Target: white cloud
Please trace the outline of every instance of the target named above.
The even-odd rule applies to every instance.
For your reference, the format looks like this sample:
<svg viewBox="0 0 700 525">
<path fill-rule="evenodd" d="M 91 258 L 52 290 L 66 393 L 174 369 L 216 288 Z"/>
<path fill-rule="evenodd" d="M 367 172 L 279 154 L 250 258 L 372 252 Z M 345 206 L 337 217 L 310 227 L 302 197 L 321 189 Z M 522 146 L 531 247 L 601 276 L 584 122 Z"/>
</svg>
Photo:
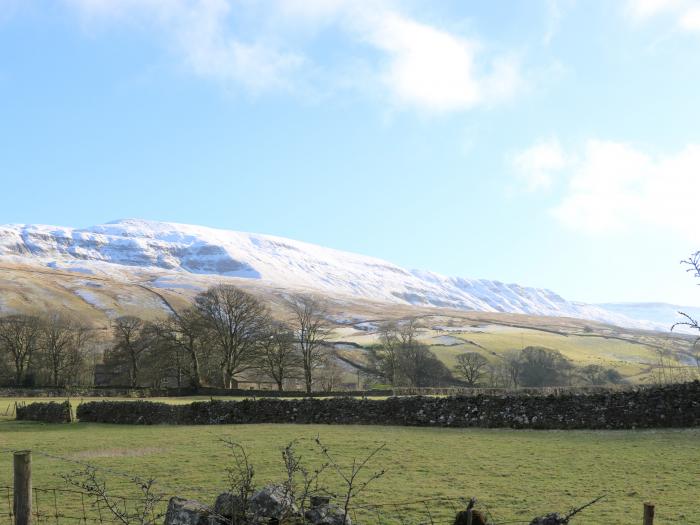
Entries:
<svg viewBox="0 0 700 525">
<path fill-rule="evenodd" d="M 404 14 L 398 0 L 269 0 L 265 2 L 248 2 L 240 0 L 65 0 L 78 9 L 88 20 L 107 19 L 122 21 L 135 18 L 158 28 L 174 44 L 186 63 L 198 74 L 234 81 L 254 90 L 290 86 L 307 65 L 316 71 L 323 70 L 322 66 L 311 64 L 311 58 L 284 39 L 299 26 L 315 31 L 328 28 L 378 54 L 378 61 L 368 69 L 374 73 L 366 82 L 376 83 L 388 91 L 390 100 L 410 107 L 437 112 L 467 110 L 479 105 L 490 105 L 508 98 L 521 86 L 520 66 L 514 58 L 503 55 L 486 61 L 484 47 L 480 42 L 420 22 Z M 245 41 L 232 28 L 231 19 L 243 15 L 256 39 Z M 356 57 L 347 57 L 350 64 Z"/>
<path fill-rule="evenodd" d="M 370 42 L 387 53 L 388 63 L 383 73 L 383 80 L 399 101 L 425 109 L 439 112 L 469 109 L 479 104 L 486 104 L 510 96 L 521 82 L 517 64 L 506 59 L 500 59 L 491 65 L 491 71 L 487 73 L 480 72 L 477 62 L 481 49 L 479 41 L 462 38 L 393 13 L 386 13 L 373 27 L 368 37 Z"/>
<path fill-rule="evenodd" d="M 475 73 L 475 57 L 479 45 L 472 41 L 462 39 L 395 14 L 390 13 L 383 16 L 371 30 L 368 39 L 373 45 L 387 54 L 388 62 L 383 74 L 383 79 L 388 88 L 403 102 L 432 110 L 441 111 L 456 109 L 464 109 L 472 107 L 482 99 L 481 87 Z"/>
<path fill-rule="evenodd" d="M 700 7 L 694 7 L 696 8 L 691 8 L 682 13 L 679 21 L 679 25 L 684 29 L 688 31 L 700 31 Z"/>
<path fill-rule="evenodd" d="M 626 8 L 629 14 L 634 18 L 641 20 L 667 12 L 676 10 L 682 7 L 686 0 L 627 0 Z"/>
<path fill-rule="evenodd" d="M 627 0 L 626 5 L 626 11 L 632 20 L 639 22 L 643 22 L 654 17 L 664 15 L 672 17 L 680 29 L 687 31 L 700 31 L 700 8 L 696 0 Z"/>
<path fill-rule="evenodd" d="M 231 5 L 228 0 L 66 0 L 69 4 L 78 9 L 87 23 L 102 21 L 130 22 L 156 29 L 181 56 L 186 65 L 199 75 L 239 83 L 254 91 L 287 86 L 293 73 L 303 65 L 305 59 L 297 53 L 280 50 L 263 38 L 245 42 L 231 32 L 228 25 L 231 14 Z"/>
<path fill-rule="evenodd" d="M 565 8 L 569 7 L 573 0 L 547 0 L 546 4 L 547 12 L 547 28 L 542 40 L 545 45 L 549 45 L 554 37 L 559 31 Z"/>
<path fill-rule="evenodd" d="M 550 139 L 545 141 L 541 141 L 516 155 L 512 160 L 512 164 L 518 175 L 524 182 L 529 191 L 533 191 L 550 188 L 552 184 L 554 176 L 566 167 L 569 161 L 558 140 L 554 139 Z"/>
<path fill-rule="evenodd" d="M 700 145 L 689 145 L 676 153 L 654 156 L 628 144 L 610 141 L 589 140 L 575 160 L 571 160 L 561 174 L 564 186 L 557 204 L 550 210 L 555 218 L 571 229 L 591 234 L 614 233 L 660 229 L 671 234 L 676 233 L 689 237 L 694 241 L 700 240 L 700 232 L 694 227 L 698 216 L 697 197 L 700 193 Z M 566 158 L 575 159 L 570 153 Z"/>
</svg>

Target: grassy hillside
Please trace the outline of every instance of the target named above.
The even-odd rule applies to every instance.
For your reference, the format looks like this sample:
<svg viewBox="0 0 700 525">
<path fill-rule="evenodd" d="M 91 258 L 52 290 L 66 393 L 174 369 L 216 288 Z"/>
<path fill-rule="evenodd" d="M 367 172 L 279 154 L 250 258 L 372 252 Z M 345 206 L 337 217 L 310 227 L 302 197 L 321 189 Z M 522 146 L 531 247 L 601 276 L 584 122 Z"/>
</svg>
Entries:
<svg viewBox="0 0 700 525">
<path fill-rule="evenodd" d="M 507 314 L 491 314 L 487 320 L 480 314 L 456 314 L 452 316 L 429 317 L 423 320 L 424 328 L 420 330 L 419 339 L 430 346 L 432 351 L 449 367 L 453 367 L 458 354 L 466 352 L 477 352 L 493 362 L 498 361 L 507 352 L 530 346 L 541 346 L 558 350 L 576 364 L 581 366 L 593 364 L 615 369 L 631 382 L 644 382 L 650 380 L 653 369 L 658 366 L 658 351 L 667 350 L 678 357 L 674 364 L 681 365 L 684 353 L 690 351 L 692 341 L 685 338 L 650 332 L 635 332 L 602 325 L 592 326 L 580 321 L 569 320 L 567 325 L 562 325 L 560 320 L 552 318 L 550 324 L 543 322 L 542 318 L 519 316 L 516 320 Z M 366 347 L 378 343 L 377 334 L 372 331 L 344 328 L 337 331 L 336 337 L 340 340 Z M 363 362 L 363 349 L 346 347 L 342 352 L 348 358 Z M 453 326 L 449 327 L 439 324 L 452 321 Z"/>
<path fill-rule="evenodd" d="M 339 322 L 333 336 L 335 341 L 345 341 L 366 347 L 377 342 L 374 326 L 384 320 L 419 316 L 422 328 L 420 337 L 448 366 L 452 367 L 456 354 L 467 351 L 477 351 L 494 361 L 505 352 L 529 346 L 544 346 L 558 350 L 578 364 L 598 364 L 616 369 L 624 376 L 635 382 L 647 381 L 657 361 L 656 352 L 665 350 L 676 356 L 678 366 L 686 360 L 695 339 L 688 336 L 626 329 L 595 322 L 567 318 L 541 317 L 501 313 L 484 313 L 371 302 L 351 297 L 330 297 L 331 314 Z M 135 281 L 133 272 L 93 275 L 49 269 L 45 267 L 12 264 L 3 261 L 0 265 L 0 310 L 5 311 L 40 312 L 53 308 L 82 317 L 107 334 L 110 320 L 120 315 L 131 314 L 151 319 L 167 315 L 171 308 L 177 309 L 187 305 L 198 291 L 220 282 L 235 284 L 265 299 L 278 318 L 286 318 L 282 300 L 286 292 L 257 281 L 243 279 L 177 274 L 164 271 L 139 271 Z M 362 363 L 365 358 L 362 348 L 346 348 L 340 352 L 356 363 Z M 347 367 L 345 382 L 357 381 L 355 371 Z"/>
<path fill-rule="evenodd" d="M 358 426 L 250 425 L 211 427 L 142 427 L 87 424 L 54 425 L 0 421 L 0 449 L 28 448 L 35 450 L 33 471 L 35 488 L 64 487 L 60 476 L 81 467 L 75 462 L 60 460 L 56 456 L 147 477 L 157 478 L 164 493 L 199 498 L 208 502 L 226 488 L 225 466 L 231 462 L 219 438 L 228 437 L 246 446 L 255 465 L 258 484 L 283 479 L 280 449 L 287 443 L 296 439 L 306 461 L 313 465 L 319 459 L 311 441 L 319 434 L 343 466 L 384 442 L 387 446 L 372 463 L 372 469 L 387 468 L 385 476 L 356 501 L 360 504 L 412 502 L 429 498 L 453 498 L 475 496 L 491 511 L 496 523 L 530 519 L 536 514 L 566 509 L 606 493 L 606 498 L 578 520 L 582 523 L 635 524 L 641 522 L 642 502 L 649 500 L 656 502 L 658 523 L 700 524 L 700 513 L 697 509 L 697 480 L 700 475 L 697 457 L 698 430 L 679 430 L 612 432 L 574 431 L 567 432 L 439 429 Z M 11 454 L 0 452 L 0 486 L 11 484 Z M 131 495 L 131 487 L 119 475 L 104 473 L 116 494 Z M 400 507 L 408 522 L 427 519 L 424 505 Z M 431 513 L 447 522 L 452 510 L 442 502 L 431 502 Z M 337 477 L 329 474 L 324 482 L 334 490 L 341 489 Z M 365 523 L 376 523 L 374 512 Z M 53 457 L 38 455 L 41 450 Z"/>
</svg>

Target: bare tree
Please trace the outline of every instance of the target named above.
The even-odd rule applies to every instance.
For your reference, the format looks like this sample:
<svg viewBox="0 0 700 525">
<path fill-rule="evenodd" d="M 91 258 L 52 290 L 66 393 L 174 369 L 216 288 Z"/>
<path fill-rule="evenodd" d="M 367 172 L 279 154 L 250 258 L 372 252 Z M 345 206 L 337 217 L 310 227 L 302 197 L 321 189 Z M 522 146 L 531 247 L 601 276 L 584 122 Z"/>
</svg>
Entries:
<svg viewBox="0 0 700 525">
<path fill-rule="evenodd" d="M 520 357 L 519 351 L 510 351 L 504 355 L 503 359 L 504 361 L 503 365 L 505 374 L 504 375 L 509 387 L 516 388 L 520 387 L 523 367 Z"/>
<path fill-rule="evenodd" d="M 21 386 L 25 380 L 27 370 L 31 367 L 34 356 L 38 348 L 41 329 L 41 323 L 38 317 L 29 315 L 17 314 L 0 318 L 0 351 L 9 357 L 14 367 L 14 381 L 17 386 Z"/>
<path fill-rule="evenodd" d="M 285 492 L 290 498 L 293 504 L 298 506 L 301 516 L 306 516 L 306 509 L 313 492 L 318 493 L 319 489 L 319 478 L 329 465 L 327 462 L 322 464 L 311 470 L 302 463 L 302 458 L 296 451 L 297 440 L 294 440 L 286 445 L 282 451 L 282 455 L 285 467 L 286 477 L 284 484 Z"/>
<path fill-rule="evenodd" d="M 116 523 L 123 525 L 154 525 L 160 522 L 163 516 L 157 510 L 164 497 L 162 493 L 157 492 L 155 479 L 142 479 L 138 477 L 125 475 L 132 484 L 138 488 L 138 497 L 129 499 L 112 495 L 112 491 L 104 478 L 99 475 L 97 467 L 86 465 L 85 469 L 61 476 L 66 483 L 75 487 L 88 496 L 92 504 L 99 509 L 104 509 L 111 514 Z"/>
<path fill-rule="evenodd" d="M 130 386 L 135 389 L 139 384 L 142 361 L 153 342 L 153 329 L 147 322 L 136 316 L 123 316 L 116 319 L 112 326 L 114 341 L 114 346 L 107 358 L 114 366 L 122 365 L 126 367 Z"/>
<path fill-rule="evenodd" d="M 85 359 L 85 347 L 93 336 L 90 328 L 57 312 L 52 312 L 45 316 L 41 323 L 40 348 L 43 362 L 50 375 L 50 382 L 53 387 L 65 386 L 76 379 Z"/>
<path fill-rule="evenodd" d="M 331 354 L 326 354 L 323 358 L 322 363 L 319 368 L 318 378 L 321 388 L 324 392 L 332 392 L 338 389 L 341 383 L 344 371 L 342 367 L 339 365 L 335 356 Z"/>
<path fill-rule="evenodd" d="M 415 341 L 414 343 L 402 345 L 401 351 L 399 355 L 399 367 L 401 376 L 410 386 L 417 387 L 424 387 L 443 386 L 452 382 L 453 378 L 450 372 L 447 368 L 436 356 L 427 345 Z"/>
<path fill-rule="evenodd" d="M 176 354 L 183 353 L 189 361 L 188 372 L 190 385 L 196 389 L 202 386 L 200 367 L 200 357 L 207 340 L 208 334 L 205 321 L 195 308 L 191 307 L 172 315 L 161 326 L 163 337 L 168 344 L 175 349 Z"/>
<path fill-rule="evenodd" d="M 522 385 L 528 387 L 561 386 L 569 384 L 571 379 L 570 374 L 573 369 L 573 363 L 557 350 L 542 347 L 530 346 L 520 351 L 519 356 L 520 367 L 519 380 Z"/>
<path fill-rule="evenodd" d="M 231 285 L 218 285 L 198 295 L 195 300 L 195 307 L 211 334 L 211 342 L 219 354 L 223 386 L 232 389 L 236 375 L 255 366 L 259 345 L 269 321 L 268 310 L 258 298 Z"/>
<path fill-rule="evenodd" d="M 319 448 L 322 455 L 327 461 L 329 468 L 335 471 L 341 479 L 344 486 L 345 493 L 343 496 L 343 525 L 348 522 L 350 505 L 351 501 L 370 484 L 374 481 L 382 477 L 385 473 L 384 469 L 379 470 L 367 475 L 364 479 L 360 479 L 360 476 L 363 472 L 372 458 L 384 449 L 387 444 L 381 444 L 362 459 L 354 458 L 350 467 L 346 468 L 342 467 L 330 452 L 327 446 L 322 443 L 318 435 L 315 440 Z"/>
<path fill-rule="evenodd" d="M 418 343 L 417 339 L 419 327 L 417 318 L 411 317 L 400 322 L 397 326 L 396 335 L 401 346 L 405 348 L 410 347 Z"/>
<path fill-rule="evenodd" d="M 418 344 L 417 336 L 418 330 L 417 318 L 411 318 L 401 321 L 390 321 L 380 324 L 378 328 L 379 346 L 369 349 L 370 364 L 376 374 L 384 378 L 393 387 L 407 381 L 407 375 L 413 377 L 411 371 L 416 367 L 412 366 L 410 358 L 406 359 L 407 354 L 417 354 L 419 358 L 423 352 L 415 350 Z"/>
<path fill-rule="evenodd" d="M 311 394 L 313 383 L 313 371 L 323 363 L 323 347 L 331 332 L 331 324 L 328 319 L 327 306 L 323 303 L 308 295 L 295 295 L 288 300 L 288 306 L 292 315 L 290 326 L 294 329 L 295 339 L 301 352 L 306 392 Z"/>
<path fill-rule="evenodd" d="M 283 390 L 285 380 L 292 378 L 302 367 L 302 361 L 300 353 L 295 341 L 294 333 L 289 327 L 280 323 L 271 323 L 260 343 L 260 349 L 259 366 L 261 370 L 272 378 L 276 383 L 279 391 Z"/>
<path fill-rule="evenodd" d="M 251 498 L 255 490 L 255 471 L 254 467 L 250 461 L 246 450 L 242 445 L 228 438 L 223 438 L 222 441 L 229 450 L 232 458 L 232 464 L 226 467 L 226 471 L 229 483 L 229 492 L 233 494 L 239 498 L 241 506 L 240 510 L 244 516 L 249 507 Z M 234 516 L 234 523 L 239 522 L 238 516 Z"/>
<path fill-rule="evenodd" d="M 698 251 L 685 260 L 681 261 L 681 264 L 688 266 L 687 271 L 692 274 L 694 278 L 700 278 L 700 251 Z M 672 330 L 679 326 L 683 326 L 700 331 L 700 323 L 690 315 L 683 312 L 678 312 L 685 320 L 674 324 L 671 329 Z"/>
<path fill-rule="evenodd" d="M 369 353 L 370 363 L 376 374 L 382 377 L 393 387 L 399 383 L 399 354 L 401 347 L 401 339 L 399 336 L 399 327 L 397 323 L 393 321 L 381 323 L 378 328 L 379 346 L 375 347 L 369 349 Z"/>
<path fill-rule="evenodd" d="M 418 339 L 418 332 L 419 328 L 417 319 L 411 318 L 395 322 L 391 321 L 380 325 L 379 330 L 380 345 L 369 349 L 369 361 L 374 374 L 382 377 L 393 386 L 404 384 L 417 387 L 435 386 L 447 383 L 452 383 L 453 379 L 448 369 L 437 358 L 427 345 L 421 343 Z"/>
<path fill-rule="evenodd" d="M 700 278 L 700 250 L 691 255 L 688 259 L 681 261 L 681 264 L 687 266 L 687 272 L 691 273 L 694 278 Z M 672 331 L 679 326 L 683 326 L 700 332 L 700 322 L 685 312 L 678 312 L 681 317 L 685 320 L 675 323 L 671 328 Z M 695 341 L 692 350 L 691 356 L 695 363 L 696 367 L 700 372 L 700 335 Z"/>
<path fill-rule="evenodd" d="M 487 359 L 477 352 L 467 352 L 458 355 L 456 359 L 457 361 L 455 368 L 457 372 L 467 383 L 469 387 L 473 387 L 477 385 L 485 374 L 489 363 Z"/>
</svg>

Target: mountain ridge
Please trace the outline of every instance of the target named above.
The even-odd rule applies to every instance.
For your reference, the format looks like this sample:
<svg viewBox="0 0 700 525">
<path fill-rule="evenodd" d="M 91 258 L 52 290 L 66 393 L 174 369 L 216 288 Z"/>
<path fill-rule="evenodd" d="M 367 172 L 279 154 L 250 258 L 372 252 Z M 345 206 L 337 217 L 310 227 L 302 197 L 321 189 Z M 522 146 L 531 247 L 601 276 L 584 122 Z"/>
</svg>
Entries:
<svg viewBox="0 0 700 525">
<path fill-rule="evenodd" d="M 52 269 L 86 273 L 138 273 L 139 269 L 205 276 L 215 276 L 264 282 L 283 288 L 310 289 L 331 295 L 346 295 L 378 301 L 491 312 L 502 312 L 586 319 L 634 328 L 658 329 L 652 321 L 632 318 L 617 310 L 566 300 L 551 290 L 504 283 L 499 281 L 446 276 L 425 270 L 408 270 L 385 260 L 271 235 L 240 232 L 185 224 L 137 219 L 124 219 L 85 228 L 30 224 L 0 225 L 0 259 L 17 262 L 30 261 Z"/>
</svg>

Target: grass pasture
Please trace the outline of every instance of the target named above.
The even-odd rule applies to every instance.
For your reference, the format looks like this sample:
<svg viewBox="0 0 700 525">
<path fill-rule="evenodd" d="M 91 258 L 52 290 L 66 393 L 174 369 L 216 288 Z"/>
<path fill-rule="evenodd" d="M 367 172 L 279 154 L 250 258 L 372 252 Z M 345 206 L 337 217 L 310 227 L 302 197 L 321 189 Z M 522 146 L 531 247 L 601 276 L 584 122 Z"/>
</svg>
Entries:
<svg viewBox="0 0 700 525">
<path fill-rule="evenodd" d="M 597 365 L 616 370 L 631 383 L 644 383 L 651 380 L 651 373 L 658 360 L 656 346 L 672 348 L 676 341 L 666 340 L 660 336 L 648 337 L 637 334 L 613 333 L 586 333 L 583 329 L 566 331 L 557 327 L 535 327 L 511 326 L 486 323 L 452 329 L 448 332 L 426 328 L 422 328 L 419 333 L 419 340 L 428 345 L 438 358 L 451 370 L 455 367 L 457 354 L 476 351 L 492 362 L 498 362 L 506 353 L 529 346 L 539 346 L 558 350 L 578 366 Z M 347 329 L 337 330 L 336 339 L 365 346 L 378 344 L 377 333 Z M 360 349 L 350 349 L 343 352 L 348 358 L 360 362 L 364 361 L 364 352 Z"/>
<path fill-rule="evenodd" d="M 219 439 L 226 436 L 245 445 L 255 466 L 258 483 L 282 480 L 283 472 L 280 450 L 286 443 L 296 439 L 306 461 L 313 465 L 318 459 L 312 440 L 318 434 L 343 465 L 386 442 L 386 447 L 370 466 L 387 469 L 386 475 L 374 483 L 372 489 L 358 499 L 357 504 L 409 502 L 436 497 L 476 496 L 490 509 L 497 523 L 531 519 L 535 514 L 564 510 L 603 494 L 608 496 L 574 523 L 601 523 L 634 524 L 641 522 L 642 503 L 647 500 L 656 502 L 658 523 L 700 524 L 697 502 L 700 491 L 700 429 L 679 430 L 606 432 L 600 431 L 543 431 L 419 428 L 367 426 L 267 425 L 205 426 L 153 426 L 149 427 L 87 424 L 51 425 L 7 420 L 0 422 L 0 449 L 25 448 L 159 480 L 163 492 L 209 501 L 225 488 L 228 453 Z M 35 454 L 33 472 L 35 487 L 64 487 L 60 475 L 78 468 L 74 463 Z M 11 485 L 11 454 L 0 452 L 0 486 Z M 114 474 L 106 474 L 116 493 L 129 495 L 128 484 Z M 337 478 L 327 475 L 327 486 L 338 490 Z"/>
</svg>

